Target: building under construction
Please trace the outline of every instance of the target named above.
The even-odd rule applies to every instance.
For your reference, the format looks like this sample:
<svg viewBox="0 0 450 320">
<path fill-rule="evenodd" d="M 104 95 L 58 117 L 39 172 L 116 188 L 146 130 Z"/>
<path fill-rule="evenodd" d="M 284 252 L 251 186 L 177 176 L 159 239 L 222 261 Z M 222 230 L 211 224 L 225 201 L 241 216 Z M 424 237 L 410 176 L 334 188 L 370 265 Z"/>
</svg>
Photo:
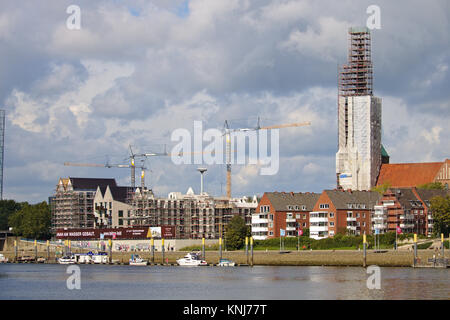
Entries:
<svg viewBox="0 0 450 320">
<path fill-rule="evenodd" d="M 170 192 L 167 198 L 156 198 L 151 190 L 143 189 L 137 189 L 131 203 L 131 213 L 129 218 L 124 218 L 129 226 L 159 226 L 163 225 L 168 226 L 175 226 L 176 238 L 183 239 L 198 239 L 202 238 L 215 239 L 225 235 L 225 227 L 235 215 L 241 216 L 245 220 L 246 225 L 250 226 L 252 213 L 254 213 L 257 206 L 257 200 L 255 196 L 251 199 L 243 198 L 213 197 L 203 192 L 195 195 L 191 187 L 185 195 L 179 192 Z"/>
<path fill-rule="evenodd" d="M 340 67 L 339 74 L 338 95 L 338 150 L 336 158 L 337 187 L 341 189 L 364 190 L 370 190 L 376 183 L 382 161 L 381 130 L 381 99 L 373 96 L 373 67 L 371 57 L 371 36 L 368 28 L 350 28 L 348 32 L 349 36 L 348 51 L 348 63 Z"/>
<path fill-rule="evenodd" d="M 56 187 L 54 196 L 50 198 L 50 203 L 52 222 L 52 232 L 54 235 L 57 229 L 71 228 L 93 228 L 95 223 L 94 210 L 94 199 L 96 191 L 98 187 L 105 188 L 108 186 L 115 187 L 116 183 L 115 179 L 81 178 L 60 178 Z"/>
</svg>

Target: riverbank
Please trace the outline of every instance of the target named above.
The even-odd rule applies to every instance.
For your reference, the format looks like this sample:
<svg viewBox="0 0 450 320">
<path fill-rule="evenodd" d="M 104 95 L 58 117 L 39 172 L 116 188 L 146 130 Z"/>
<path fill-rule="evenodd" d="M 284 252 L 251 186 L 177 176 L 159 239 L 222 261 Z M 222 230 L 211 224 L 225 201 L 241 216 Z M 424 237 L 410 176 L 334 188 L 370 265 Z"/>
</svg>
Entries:
<svg viewBox="0 0 450 320">
<path fill-rule="evenodd" d="M 363 252 L 355 250 L 316 250 L 314 251 L 292 251 L 281 253 L 278 251 L 254 251 L 253 258 L 253 265 L 280 266 L 363 266 Z M 413 251 L 401 251 L 387 250 L 377 253 L 372 250 L 367 251 L 366 265 L 375 265 L 385 267 L 409 267 L 413 266 Z M 166 252 L 163 261 L 161 252 L 155 252 L 153 264 L 176 264 L 176 260 L 183 257 L 186 252 Z M 249 252 L 248 258 L 244 251 L 230 251 L 226 252 L 222 252 L 222 257 L 230 259 L 241 265 L 251 264 L 251 257 Z M 418 266 L 428 265 L 428 259 L 432 258 L 436 251 L 430 250 L 418 250 Z M 112 260 L 119 264 L 127 264 L 130 257 L 133 252 L 112 252 Z M 207 251 L 205 259 L 209 264 L 217 264 L 219 260 L 219 252 L 215 251 Z M 136 252 L 142 257 L 152 262 L 152 257 L 150 252 Z M 18 256 L 25 256 L 34 257 L 34 251 L 19 251 Z M 4 251 L 3 253 L 10 261 L 14 261 L 14 252 L 8 251 Z M 55 253 L 50 251 L 50 256 L 49 263 L 55 263 Z M 37 256 L 47 258 L 47 251 L 39 251 Z M 445 258 L 450 258 L 450 253 L 446 250 Z M 436 259 L 441 257 L 436 255 Z"/>
</svg>

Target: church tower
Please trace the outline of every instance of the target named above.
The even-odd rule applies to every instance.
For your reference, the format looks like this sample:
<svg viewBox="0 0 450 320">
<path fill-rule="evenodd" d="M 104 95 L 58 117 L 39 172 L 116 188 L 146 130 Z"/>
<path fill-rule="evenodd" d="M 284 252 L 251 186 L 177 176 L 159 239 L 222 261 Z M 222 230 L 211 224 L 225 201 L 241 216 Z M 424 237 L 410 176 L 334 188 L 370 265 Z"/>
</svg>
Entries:
<svg viewBox="0 0 450 320">
<path fill-rule="evenodd" d="M 336 158 L 337 187 L 341 189 L 364 190 L 370 190 L 376 183 L 382 161 L 381 151 L 381 99 L 373 96 L 373 69 L 371 57 L 371 36 L 368 28 L 350 28 L 348 32 L 349 36 L 348 63 L 340 67 L 339 73 L 338 116 L 338 150 Z"/>
</svg>

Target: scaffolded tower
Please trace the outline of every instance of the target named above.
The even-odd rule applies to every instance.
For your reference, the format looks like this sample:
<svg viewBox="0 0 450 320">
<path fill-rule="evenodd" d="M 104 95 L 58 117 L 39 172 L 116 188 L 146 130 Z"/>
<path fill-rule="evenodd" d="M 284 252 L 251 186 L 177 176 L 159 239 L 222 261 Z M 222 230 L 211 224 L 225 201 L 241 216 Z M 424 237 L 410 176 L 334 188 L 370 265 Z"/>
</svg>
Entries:
<svg viewBox="0 0 450 320">
<path fill-rule="evenodd" d="M 3 200 L 3 167 L 4 159 L 4 143 L 5 123 L 5 110 L 0 110 L 0 200 Z"/>
<path fill-rule="evenodd" d="M 373 94 L 373 67 L 371 59 L 371 36 L 369 30 L 366 28 L 357 28 L 353 27 L 349 29 L 348 36 L 349 36 L 348 59 L 348 64 L 341 66 L 339 73 L 339 96 L 365 96 Z"/>
<path fill-rule="evenodd" d="M 336 158 L 337 187 L 342 189 L 363 190 L 369 190 L 375 185 L 381 164 L 381 99 L 373 96 L 373 68 L 371 58 L 371 36 L 368 28 L 350 28 L 348 32 L 349 36 L 348 63 L 339 68 L 338 99 L 338 150 Z"/>
</svg>

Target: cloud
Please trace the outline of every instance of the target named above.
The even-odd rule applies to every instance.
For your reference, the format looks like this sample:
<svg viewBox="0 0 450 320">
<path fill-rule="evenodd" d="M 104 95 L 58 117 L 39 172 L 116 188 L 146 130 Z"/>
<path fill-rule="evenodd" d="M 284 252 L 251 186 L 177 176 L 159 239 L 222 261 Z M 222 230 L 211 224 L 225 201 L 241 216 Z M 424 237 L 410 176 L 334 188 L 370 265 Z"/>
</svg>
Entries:
<svg viewBox="0 0 450 320">
<path fill-rule="evenodd" d="M 68 1 L 51 0 L 45 8 L 34 1 L 21 3 L 3 2 L 0 21 L 0 98 L 7 112 L 5 159 L 5 196 L 20 200 L 41 201 L 52 195 L 58 176 L 115 176 L 120 183 L 129 183 L 129 170 L 62 167 L 63 161 L 104 163 L 108 155 L 111 162 L 123 162 L 127 156 L 129 143 L 142 151 L 171 146 L 170 133 L 177 128 L 192 130 L 193 121 L 203 120 L 204 128 L 222 128 L 226 118 L 234 127 L 252 127 L 260 115 L 262 125 L 310 121 L 312 126 L 280 129 L 280 169 L 276 176 L 254 175 L 255 166 L 233 166 L 233 195 L 261 193 L 268 190 L 319 191 L 335 185 L 335 155 L 337 147 L 337 65 L 347 63 L 347 27 L 366 24 L 369 1 L 351 2 L 284 0 L 236 1 L 181 0 L 81 1 L 81 30 L 67 30 L 66 25 Z M 372 31 L 375 94 L 383 99 L 383 143 L 394 162 L 441 161 L 449 156 L 450 138 L 445 132 L 450 116 L 448 24 L 450 20 L 447 2 L 438 0 L 427 3 L 416 1 L 391 2 L 379 1 L 382 29 Z M 172 190 L 185 192 L 189 186 L 199 186 L 195 165 L 176 166 L 166 157 L 153 157 L 147 161 L 152 171 L 148 176 L 148 184 L 163 195 Z M 211 166 L 207 172 L 206 189 L 212 194 L 225 194 L 225 166 Z"/>
</svg>

